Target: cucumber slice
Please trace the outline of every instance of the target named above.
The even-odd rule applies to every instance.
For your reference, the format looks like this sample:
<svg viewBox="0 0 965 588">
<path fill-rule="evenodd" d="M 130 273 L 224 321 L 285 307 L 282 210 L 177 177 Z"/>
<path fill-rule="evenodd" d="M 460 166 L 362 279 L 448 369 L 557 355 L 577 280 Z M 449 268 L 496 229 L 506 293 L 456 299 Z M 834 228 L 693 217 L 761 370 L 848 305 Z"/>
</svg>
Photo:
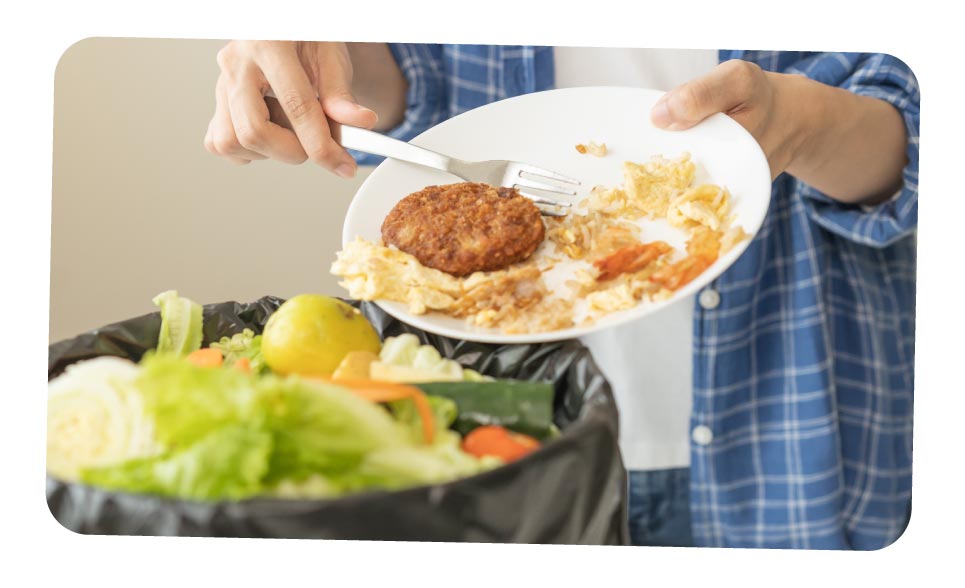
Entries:
<svg viewBox="0 0 965 588">
<path fill-rule="evenodd" d="M 463 435 L 480 425 L 500 425 L 517 432 L 529 435 L 541 440 L 554 437 L 553 409 L 554 389 L 550 383 L 507 380 L 496 380 L 483 382 L 464 381 L 458 382 L 426 382 L 412 384 L 428 395 L 447 398 L 455 402 L 459 413 L 452 428 Z"/>
<path fill-rule="evenodd" d="M 201 305 L 189 299 L 178 296 L 177 292 L 172 289 L 155 296 L 152 302 L 160 308 L 161 318 L 161 326 L 156 350 L 160 354 L 169 354 L 184 356 L 200 348 L 203 336 L 203 314 Z"/>
</svg>

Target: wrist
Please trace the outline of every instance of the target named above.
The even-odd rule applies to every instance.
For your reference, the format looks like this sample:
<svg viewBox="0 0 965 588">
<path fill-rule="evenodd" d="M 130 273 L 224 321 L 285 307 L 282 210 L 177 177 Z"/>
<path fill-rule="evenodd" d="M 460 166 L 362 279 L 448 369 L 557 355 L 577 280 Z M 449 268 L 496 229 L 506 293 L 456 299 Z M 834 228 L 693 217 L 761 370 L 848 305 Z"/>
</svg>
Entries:
<svg viewBox="0 0 965 588">
<path fill-rule="evenodd" d="M 801 75 L 766 72 L 772 86 L 774 95 L 774 114 L 775 122 L 781 130 L 781 159 L 784 163 L 783 170 L 791 172 L 807 159 L 809 153 L 813 152 L 813 146 L 820 141 L 821 121 L 827 121 L 826 115 L 821 112 L 826 103 L 816 94 L 815 82 Z"/>
</svg>

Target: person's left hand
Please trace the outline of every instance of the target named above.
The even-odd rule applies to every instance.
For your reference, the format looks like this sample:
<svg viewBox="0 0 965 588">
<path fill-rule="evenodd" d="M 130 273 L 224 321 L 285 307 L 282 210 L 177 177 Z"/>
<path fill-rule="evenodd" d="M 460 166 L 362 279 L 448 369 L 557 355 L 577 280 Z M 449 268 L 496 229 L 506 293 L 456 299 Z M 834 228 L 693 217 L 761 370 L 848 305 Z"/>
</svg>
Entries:
<svg viewBox="0 0 965 588">
<path fill-rule="evenodd" d="M 666 94 L 656 103 L 651 112 L 651 120 L 655 126 L 673 131 L 690 128 L 711 115 L 721 113 L 728 114 L 755 137 L 768 159 L 773 180 L 790 165 L 796 153 L 806 139 L 798 123 L 799 117 L 793 116 L 800 105 L 794 103 L 794 93 L 787 88 L 800 77 L 763 71 L 757 64 L 740 60 L 730 60 L 719 65 L 709 74 L 681 85 Z"/>
</svg>

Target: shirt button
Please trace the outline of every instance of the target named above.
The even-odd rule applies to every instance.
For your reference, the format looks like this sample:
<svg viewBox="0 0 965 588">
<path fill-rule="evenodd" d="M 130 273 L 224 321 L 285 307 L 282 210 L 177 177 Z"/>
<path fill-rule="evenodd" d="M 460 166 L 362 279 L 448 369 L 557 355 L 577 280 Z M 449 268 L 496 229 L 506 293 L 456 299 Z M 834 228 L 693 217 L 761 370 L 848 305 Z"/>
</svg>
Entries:
<svg viewBox="0 0 965 588">
<path fill-rule="evenodd" d="M 709 310 L 716 309 L 719 305 L 721 300 L 719 294 L 716 290 L 708 288 L 701 292 L 698 298 L 699 303 L 702 308 Z"/>
<path fill-rule="evenodd" d="M 694 442 L 700 445 L 709 445 L 713 439 L 713 433 L 711 429 L 704 425 L 699 425 L 692 430 L 692 438 Z"/>
</svg>

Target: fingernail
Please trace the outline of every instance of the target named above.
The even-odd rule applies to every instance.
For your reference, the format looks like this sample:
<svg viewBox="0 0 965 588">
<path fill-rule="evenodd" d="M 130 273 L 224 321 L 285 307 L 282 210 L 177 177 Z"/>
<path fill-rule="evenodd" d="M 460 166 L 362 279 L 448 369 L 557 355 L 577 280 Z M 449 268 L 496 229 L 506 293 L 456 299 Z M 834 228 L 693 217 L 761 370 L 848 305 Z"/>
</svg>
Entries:
<svg viewBox="0 0 965 588">
<path fill-rule="evenodd" d="M 358 111 L 370 113 L 375 116 L 375 121 L 378 122 L 379 118 L 377 113 L 373 110 L 356 103 L 356 107 Z"/>
<path fill-rule="evenodd" d="M 669 95 L 664 95 L 654 106 L 651 112 L 651 121 L 657 128 L 667 128 L 672 122 L 672 120 L 667 103 Z"/>
<path fill-rule="evenodd" d="M 334 171 L 336 175 L 346 179 L 350 179 L 354 177 L 355 173 L 355 168 L 352 164 L 343 163 L 336 167 Z"/>
</svg>

